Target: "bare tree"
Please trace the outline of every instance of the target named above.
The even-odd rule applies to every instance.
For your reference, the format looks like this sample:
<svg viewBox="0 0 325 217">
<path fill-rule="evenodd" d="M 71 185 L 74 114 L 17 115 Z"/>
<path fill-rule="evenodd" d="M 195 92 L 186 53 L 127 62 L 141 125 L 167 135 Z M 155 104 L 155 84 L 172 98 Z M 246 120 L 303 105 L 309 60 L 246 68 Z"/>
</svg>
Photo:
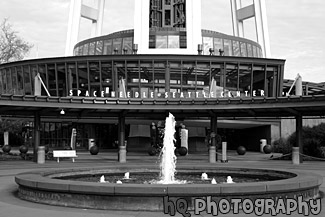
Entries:
<svg viewBox="0 0 325 217">
<path fill-rule="evenodd" d="M 30 50 L 33 46 L 18 36 L 18 32 L 12 29 L 12 25 L 9 23 L 7 18 L 3 20 L 3 21 L 0 25 L 0 64 L 5 63 L 21 60 L 28 54 Z"/>
</svg>

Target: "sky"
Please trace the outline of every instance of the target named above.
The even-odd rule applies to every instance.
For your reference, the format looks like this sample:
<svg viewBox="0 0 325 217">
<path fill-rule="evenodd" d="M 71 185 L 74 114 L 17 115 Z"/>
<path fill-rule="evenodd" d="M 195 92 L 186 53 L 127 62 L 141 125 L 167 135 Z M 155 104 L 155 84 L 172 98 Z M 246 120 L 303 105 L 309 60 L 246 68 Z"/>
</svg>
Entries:
<svg viewBox="0 0 325 217">
<path fill-rule="evenodd" d="M 315 82 L 325 82 L 325 0 L 266 0 L 266 6 L 269 32 L 271 49 L 271 58 L 282 59 L 286 59 L 285 72 L 284 78 L 288 79 L 295 79 L 298 73 L 301 75 L 304 81 Z M 0 0 L 0 23 L 4 18 L 8 18 L 15 31 L 26 41 L 34 45 L 27 59 L 64 56 L 68 21 L 70 0 Z M 202 0 L 202 28 L 232 35 L 232 26 L 230 6 L 230 0 Z M 134 2 L 137 0 L 106 0 L 105 9 L 105 15 L 103 29 L 103 35 L 122 30 L 133 29 Z M 79 41 L 90 37 L 90 22 L 82 18 Z M 245 21 L 245 37 L 253 40 L 257 40 L 254 33 L 254 20 Z M 252 3 L 252 0 L 243 0 L 244 5 Z M 90 0 L 84 0 L 86 4 L 90 4 Z"/>
</svg>

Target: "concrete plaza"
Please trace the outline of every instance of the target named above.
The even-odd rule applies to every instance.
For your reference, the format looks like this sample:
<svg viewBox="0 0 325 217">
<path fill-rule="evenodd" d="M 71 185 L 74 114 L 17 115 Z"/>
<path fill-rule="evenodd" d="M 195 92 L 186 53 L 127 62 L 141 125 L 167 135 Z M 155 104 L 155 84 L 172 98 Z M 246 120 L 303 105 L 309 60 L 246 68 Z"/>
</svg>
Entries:
<svg viewBox="0 0 325 217">
<path fill-rule="evenodd" d="M 117 167 L 121 166 L 129 168 L 132 173 L 132 168 L 142 167 L 156 165 L 158 166 L 158 156 L 149 156 L 145 153 L 128 153 L 127 159 L 127 163 L 121 164 L 117 162 L 117 152 L 101 152 L 95 156 L 91 155 L 87 152 L 78 152 L 78 157 L 75 163 L 68 159 L 62 160 L 59 164 L 53 160 L 44 162 L 46 164 L 37 164 L 30 161 L 16 160 L 0 161 L 0 217 L 33 217 L 37 216 L 52 217 L 64 216 L 73 217 L 139 217 L 171 216 L 162 212 L 125 211 L 95 210 L 52 206 L 34 203 L 22 200 L 17 197 L 17 185 L 14 180 L 16 174 L 37 170 L 50 170 L 72 168 L 93 167 Z M 274 160 L 270 160 L 271 153 L 267 155 L 250 151 L 243 156 L 239 156 L 234 152 L 229 152 L 228 157 L 229 163 L 222 163 L 218 162 L 212 165 L 208 162 L 208 154 L 191 154 L 184 157 L 178 157 L 176 165 L 180 165 L 208 167 L 215 166 L 216 170 L 220 167 L 260 168 L 267 169 L 278 169 L 288 171 L 301 171 L 318 174 L 323 177 L 324 182 L 325 172 L 325 161 L 306 161 L 299 165 L 293 165 L 290 161 Z M 253 216 L 255 215 L 242 213 L 238 214 L 230 214 L 223 215 L 219 213 L 219 216 Z M 325 216 L 325 203 L 322 198 L 321 204 L 322 210 L 319 216 Z M 212 214 L 207 214 L 195 215 L 191 212 L 191 216 L 212 216 Z M 325 192 L 325 181 L 320 188 L 321 192 Z M 290 216 L 305 216 L 295 212 Z M 284 214 L 279 214 L 276 216 L 288 216 Z M 262 216 L 271 216 L 269 213 Z M 183 216 L 177 213 L 176 216 Z"/>
</svg>

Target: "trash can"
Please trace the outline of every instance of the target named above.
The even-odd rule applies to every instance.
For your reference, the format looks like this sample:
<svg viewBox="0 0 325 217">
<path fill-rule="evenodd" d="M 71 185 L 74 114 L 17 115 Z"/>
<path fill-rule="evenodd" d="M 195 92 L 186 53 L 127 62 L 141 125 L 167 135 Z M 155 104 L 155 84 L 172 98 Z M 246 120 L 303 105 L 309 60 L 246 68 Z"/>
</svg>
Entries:
<svg viewBox="0 0 325 217">
<path fill-rule="evenodd" d="M 260 142 L 261 142 L 260 145 L 260 152 L 263 153 L 264 153 L 264 149 L 263 151 L 265 145 L 266 147 L 267 144 L 267 140 L 265 139 L 261 139 Z"/>
<path fill-rule="evenodd" d="M 91 147 L 96 145 L 95 140 L 96 139 L 91 138 L 89 139 L 88 140 L 88 149 L 89 151 Z"/>
<path fill-rule="evenodd" d="M 45 146 L 40 146 L 38 147 L 37 156 L 37 163 L 40 164 L 44 164 L 45 162 Z"/>
</svg>

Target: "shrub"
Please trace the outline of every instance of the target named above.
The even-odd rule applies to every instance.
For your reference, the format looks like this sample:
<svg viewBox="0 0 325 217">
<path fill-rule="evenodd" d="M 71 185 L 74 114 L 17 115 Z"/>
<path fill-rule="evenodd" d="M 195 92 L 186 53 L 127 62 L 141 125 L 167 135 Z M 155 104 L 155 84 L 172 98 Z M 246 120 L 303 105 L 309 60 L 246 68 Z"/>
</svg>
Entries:
<svg viewBox="0 0 325 217">
<path fill-rule="evenodd" d="M 314 157 L 323 158 L 324 158 L 325 140 L 325 123 L 312 127 L 303 127 L 302 132 L 302 134 L 303 154 Z M 287 139 L 288 146 L 292 146 L 291 147 L 296 145 L 296 132 L 289 136 L 288 141 Z"/>
<path fill-rule="evenodd" d="M 281 138 L 273 142 L 273 149 L 275 150 L 272 150 L 276 153 L 281 153 L 285 154 L 283 153 L 287 152 L 287 150 L 291 149 L 291 145 L 290 147 L 287 147 L 288 145 L 287 141 L 285 139 Z"/>
</svg>

